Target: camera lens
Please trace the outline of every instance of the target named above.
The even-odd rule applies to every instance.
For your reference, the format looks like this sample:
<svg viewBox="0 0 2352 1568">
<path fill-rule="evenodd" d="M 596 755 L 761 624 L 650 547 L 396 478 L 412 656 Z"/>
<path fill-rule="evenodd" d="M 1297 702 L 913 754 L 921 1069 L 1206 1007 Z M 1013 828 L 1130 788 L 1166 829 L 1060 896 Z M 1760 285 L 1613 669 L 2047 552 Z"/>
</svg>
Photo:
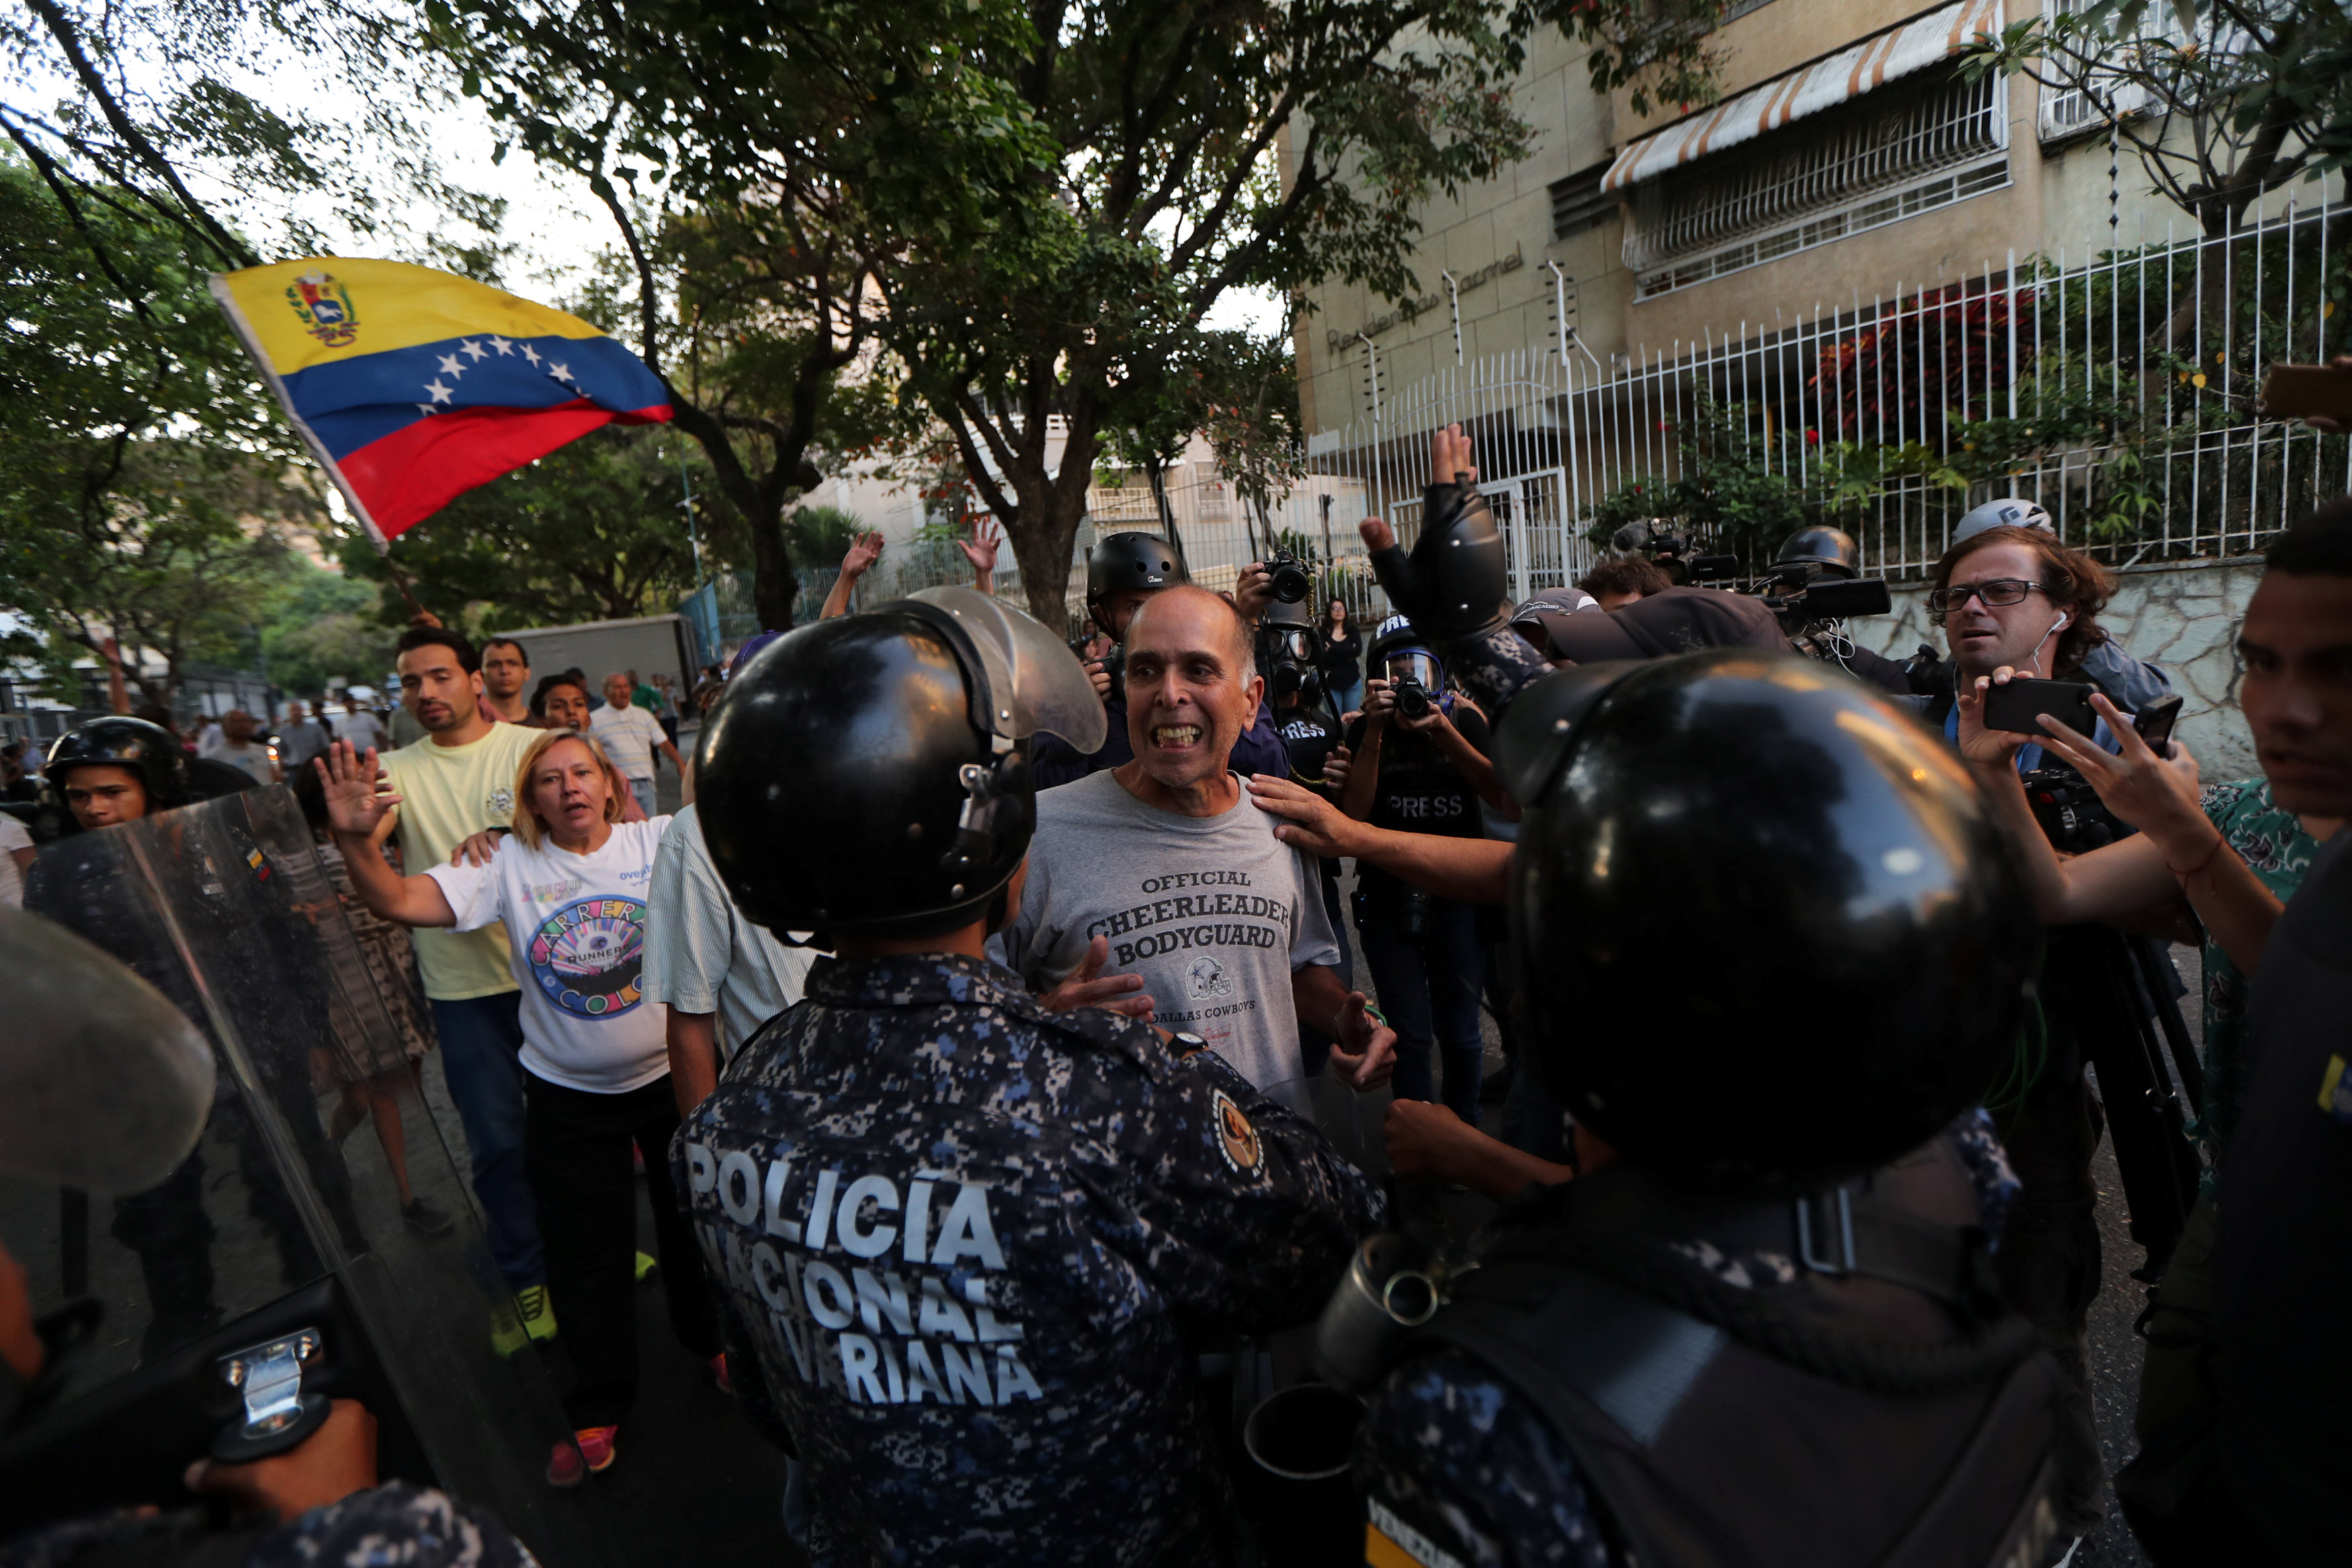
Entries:
<svg viewBox="0 0 2352 1568">
<path fill-rule="evenodd" d="M 1296 603 L 1304 600 L 1309 590 L 1308 575 L 1303 567 L 1292 560 L 1277 560 L 1271 566 L 1271 586 L 1276 600 L 1286 603 Z"/>
</svg>

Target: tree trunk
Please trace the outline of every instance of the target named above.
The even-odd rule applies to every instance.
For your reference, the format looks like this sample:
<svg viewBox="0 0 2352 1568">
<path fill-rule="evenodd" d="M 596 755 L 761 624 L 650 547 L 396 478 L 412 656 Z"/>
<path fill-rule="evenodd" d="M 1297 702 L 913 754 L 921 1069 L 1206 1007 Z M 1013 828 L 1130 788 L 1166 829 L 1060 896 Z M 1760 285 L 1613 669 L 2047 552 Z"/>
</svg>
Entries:
<svg viewBox="0 0 2352 1568">
<path fill-rule="evenodd" d="M 792 629 L 798 581 L 781 517 L 781 506 L 772 509 L 763 508 L 764 516 L 745 518 L 752 547 L 754 569 L 753 604 L 761 630 L 784 631 Z"/>
</svg>

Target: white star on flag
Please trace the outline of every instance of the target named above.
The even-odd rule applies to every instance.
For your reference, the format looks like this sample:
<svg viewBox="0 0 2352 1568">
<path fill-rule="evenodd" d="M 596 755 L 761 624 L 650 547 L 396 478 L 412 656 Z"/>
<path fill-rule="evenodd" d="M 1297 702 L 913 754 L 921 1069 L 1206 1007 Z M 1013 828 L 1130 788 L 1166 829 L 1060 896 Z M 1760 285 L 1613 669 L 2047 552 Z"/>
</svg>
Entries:
<svg viewBox="0 0 2352 1568">
<path fill-rule="evenodd" d="M 461 345 L 460 351 L 466 353 L 474 361 L 478 361 L 486 357 L 488 352 L 477 340 L 465 340 Z"/>
<path fill-rule="evenodd" d="M 491 347 L 501 356 L 510 355 L 514 348 L 513 341 L 493 335 L 489 340 Z"/>
<path fill-rule="evenodd" d="M 461 376 L 466 367 L 460 364 L 457 355 L 453 354 L 438 356 L 438 367 L 440 373 L 455 377 Z"/>
<path fill-rule="evenodd" d="M 428 383 L 425 388 L 433 396 L 434 402 L 442 403 L 450 402 L 453 390 L 436 380 Z"/>
<path fill-rule="evenodd" d="M 572 379 L 568 365 L 556 362 L 551 361 L 548 369 L 548 373 L 555 379 L 569 384 Z"/>
<path fill-rule="evenodd" d="M 518 347 L 522 355 L 535 367 L 541 362 L 541 357 L 534 349 L 527 343 L 520 343 Z"/>
<path fill-rule="evenodd" d="M 421 416 L 431 417 L 436 411 L 431 403 L 415 405 Z"/>
</svg>

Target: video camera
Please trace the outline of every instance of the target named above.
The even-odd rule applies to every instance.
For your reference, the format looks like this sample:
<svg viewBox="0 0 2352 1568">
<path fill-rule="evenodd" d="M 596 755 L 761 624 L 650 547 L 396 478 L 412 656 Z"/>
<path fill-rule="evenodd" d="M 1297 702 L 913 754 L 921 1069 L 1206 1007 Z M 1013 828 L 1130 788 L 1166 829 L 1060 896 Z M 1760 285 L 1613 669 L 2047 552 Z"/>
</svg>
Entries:
<svg viewBox="0 0 2352 1568">
<path fill-rule="evenodd" d="M 1818 624 L 1858 615 L 1888 613 L 1892 608 L 1891 593 L 1885 580 L 1815 578 L 1804 563 L 1780 564 L 1763 575 L 1741 581 L 1735 556 L 1701 557 L 1691 564 L 1694 581 L 1740 583 L 1734 591 L 1762 599 L 1793 637 Z"/>
<path fill-rule="evenodd" d="M 1738 559 L 1731 554 L 1694 555 L 1696 542 L 1691 535 L 1672 529 L 1654 520 L 1640 520 L 1622 526 L 1612 537 L 1612 547 L 1622 554 L 1646 554 L 1677 581 L 1696 584 L 1736 578 L 1738 574 Z"/>
</svg>

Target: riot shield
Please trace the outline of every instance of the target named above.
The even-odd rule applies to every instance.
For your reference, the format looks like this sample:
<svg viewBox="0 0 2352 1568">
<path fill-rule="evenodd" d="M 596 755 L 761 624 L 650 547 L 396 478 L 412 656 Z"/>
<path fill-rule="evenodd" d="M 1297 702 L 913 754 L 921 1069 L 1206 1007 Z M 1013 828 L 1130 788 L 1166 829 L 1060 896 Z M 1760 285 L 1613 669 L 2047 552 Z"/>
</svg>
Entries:
<svg viewBox="0 0 2352 1568">
<path fill-rule="evenodd" d="M 592 1489 L 557 1492 L 542 1479 L 548 1454 L 570 1427 L 533 1350 L 498 1351 L 521 1338 L 487 1245 L 436 1063 L 417 1071 L 396 998 L 369 964 L 290 790 L 276 786 L 204 802 L 47 845 L 28 880 L 27 906 L 119 958 L 194 1025 L 215 1057 L 212 1109 L 192 1154 L 147 1190 L 107 1197 L 0 1174 L 0 1234 L 30 1275 L 37 1312 L 98 1320 L 0 1442 L 0 1533 L 99 1506 L 185 1500 L 177 1478 L 195 1457 L 239 1458 L 338 1396 L 360 1397 L 377 1416 L 383 1476 L 437 1486 L 495 1511 L 543 1561 L 569 1565 L 614 1562 L 613 1536 Z M 430 1230 L 404 1218 L 403 1187 L 448 1220 Z"/>
</svg>

